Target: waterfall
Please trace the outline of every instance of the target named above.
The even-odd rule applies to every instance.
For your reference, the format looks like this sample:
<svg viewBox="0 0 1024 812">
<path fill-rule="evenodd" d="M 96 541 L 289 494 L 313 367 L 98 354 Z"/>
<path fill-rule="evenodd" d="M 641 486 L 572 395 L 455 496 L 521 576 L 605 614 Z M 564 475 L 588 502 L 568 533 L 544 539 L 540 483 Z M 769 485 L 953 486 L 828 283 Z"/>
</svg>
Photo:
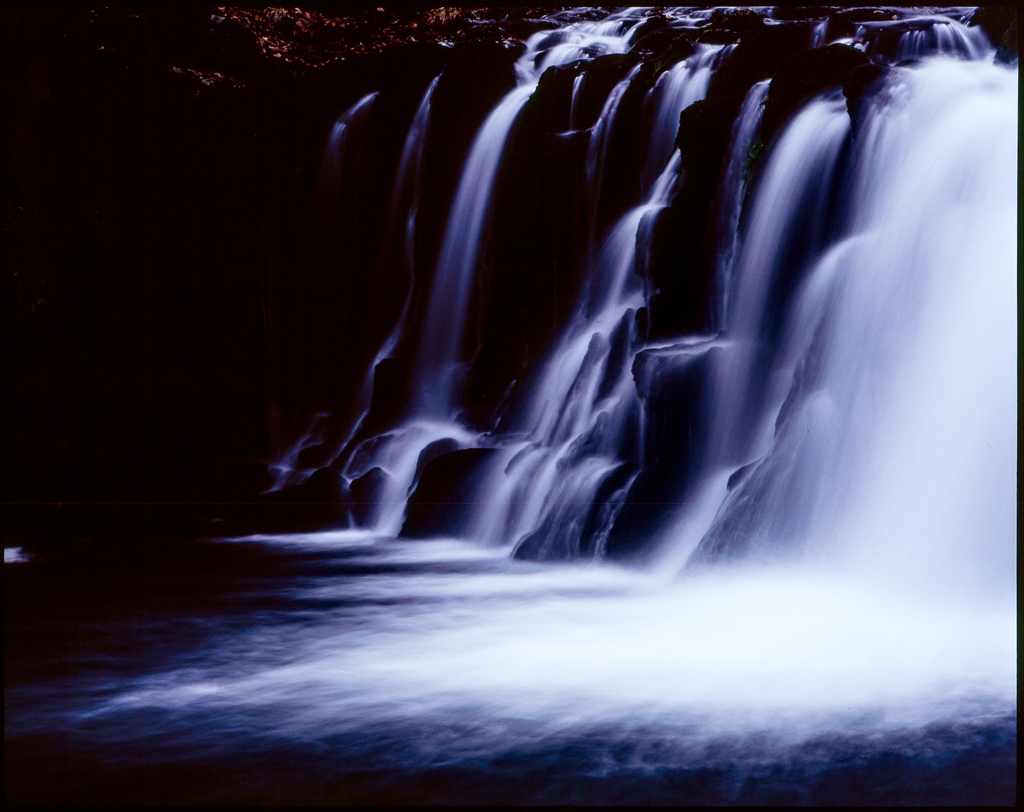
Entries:
<svg viewBox="0 0 1024 812">
<path fill-rule="evenodd" d="M 402 526 L 407 499 L 426 460 L 429 447 L 463 447 L 481 442 L 479 433 L 467 431 L 455 421 L 453 412 L 459 404 L 466 366 L 461 357 L 467 312 L 489 216 L 492 191 L 507 141 L 517 117 L 537 87 L 540 77 L 550 67 L 626 50 L 634 22 L 616 15 L 597 23 L 572 23 L 553 31 L 543 31 L 532 34 L 514 67 L 518 85 L 501 99 L 482 124 L 471 145 L 459 181 L 442 240 L 417 347 L 407 420 L 389 433 L 363 441 L 352 453 L 343 472 L 352 481 L 378 468 L 385 479 L 376 499 L 377 506 L 368 522 L 384 535 L 396 535 Z"/>
<path fill-rule="evenodd" d="M 1009 167 L 1014 167 L 1016 74 L 978 61 L 939 59 L 900 70 L 853 140 L 842 102 L 826 97 L 810 104 L 781 135 L 759 185 L 743 246 L 736 300 L 730 314 L 730 347 L 717 358 L 709 478 L 719 469 L 738 475 L 690 560 L 701 563 L 744 552 L 768 557 L 807 549 L 811 555 L 873 556 L 912 581 L 927 571 L 945 580 L 1012 588 L 1013 550 L 1001 541 L 1013 536 L 1015 369 L 1011 339 L 1015 332 L 1013 222 L 1016 194 Z"/>
<path fill-rule="evenodd" d="M 346 86 L 346 101 L 366 93 L 336 119 L 304 118 L 268 189 L 287 186 L 280 236 L 265 262 L 295 245 L 295 261 L 281 262 L 274 359 L 293 425 L 267 469 L 236 458 L 197 474 L 195 492 L 229 500 L 210 507 L 158 502 L 168 526 L 94 523 L 95 503 L 14 506 L 61 517 L 36 531 L 22 520 L 5 552 L 5 779 L 15 801 L 412 804 L 1013 805 L 1017 775 L 1018 75 L 1008 11 L 935 9 L 817 7 L 510 11 L 359 12 L 336 18 L 326 11 L 246 15 L 280 43 L 290 20 L 304 43 L 266 49 L 267 77 L 245 86 L 222 74 L 180 103 L 192 116 L 288 87 Z M 214 391 L 245 398 L 243 369 L 228 387 L 110 378 L 135 404 Z M 76 392 L 44 369 L 29 388 L 41 425 Z M 61 73 L 36 60 L 26 133 L 68 106 L 35 105 L 35 91 Z M 85 249 L 85 272 L 100 259 L 75 204 L 63 251 Z M 96 77 L 124 64 L 140 88 L 145 64 L 105 52 Z M 238 294 L 258 317 L 258 267 Z M 218 49 L 245 32 L 226 23 L 219 11 Z M 100 453 L 101 468 L 142 462 Z M 318 68 L 309 55 L 353 53 Z M 477 90 L 494 104 L 464 103 Z M 117 503 L 125 515 L 151 504 Z"/>
<path fill-rule="evenodd" d="M 720 205 L 717 237 L 716 278 L 718 293 L 716 320 L 719 325 L 724 325 L 730 305 L 730 292 L 733 287 L 734 267 L 740 244 L 740 218 L 747 189 L 751 163 L 754 156 L 752 152 L 761 121 L 764 100 L 768 89 L 768 81 L 755 83 L 747 94 L 733 128 L 726 167 L 719 190 Z"/>
<path fill-rule="evenodd" d="M 578 313 L 528 395 L 523 417 L 512 431 L 527 437 L 502 450 L 481 487 L 482 505 L 472 524 L 470 533 L 490 543 L 517 542 L 517 554 L 551 558 L 575 558 L 582 554 L 601 556 L 605 540 L 636 471 L 629 472 L 622 450 L 635 443 L 637 398 L 630 372 L 634 355 L 643 343 L 633 319 L 645 302 L 639 277 L 634 273 L 637 256 L 645 252 L 653 219 L 669 203 L 680 179 L 679 151 L 664 156 L 666 144 L 672 145 L 680 111 L 707 92 L 711 63 L 718 49 L 703 50 L 666 73 L 666 86 L 654 94 L 653 130 L 646 164 L 660 156 L 664 159 L 660 174 L 644 200 L 615 224 L 590 262 Z M 625 86 L 636 76 L 633 70 L 613 89 L 591 136 L 588 160 L 606 149 L 607 132 Z"/>
<path fill-rule="evenodd" d="M 459 374 L 461 347 L 468 304 L 488 215 L 492 188 L 504 146 L 516 118 L 533 91 L 532 84 L 511 91 L 487 118 L 473 143 L 461 177 L 444 236 L 430 295 L 413 386 L 414 398 L 412 406 L 414 413 L 449 419 L 461 389 Z"/>
<path fill-rule="evenodd" d="M 419 347 L 413 390 L 412 413 L 450 420 L 452 410 L 459 402 L 462 386 L 461 348 L 469 299 L 489 213 L 492 189 L 507 139 L 520 112 L 535 90 L 545 69 L 599 53 L 623 52 L 629 39 L 629 28 L 623 23 L 612 20 L 596 24 L 575 24 L 556 32 L 539 32 L 531 36 L 515 67 L 518 85 L 501 100 L 483 123 L 474 140 L 464 166 L 443 238 Z"/>
<path fill-rule="evenodd" d="M 900 405 L 901 379 L 920 375 L 910 359 L 926 357 L 920 343 L 936 297 L 924 292 L 946 287 L 979 262 L 971 252 L 938 251 L 957 211 L 965 218 L 952 234 L 994 229 L 999 169 L 1013 164 L 1004 147 L 985 165 L 992 176 L 965 181 L 962 156 L 993 149 L 985 125 L 1015 133 L 1008 121 L 979 114 L 977 128 L 928 111 L 928 103 L 938 111 L 1008 110 L 1012 71 L 995 64 L 984 33 L 948 16 L 903 14 L 897 21 L 861 23 L 849 41 L 883 65 L 920 60 L 893 68 L 851 125 L 851 104 L 837 87 L 803 103 L 765 149 L 760 126 L 770 80 L 750 84 L 732 122 L 710 214 L 711 333 L 648 341 L 646 308 L 654 289 L 646 275 L 659 217 L 685 186 L 688 176 L 674 144 L 681 112 L 706 96 L 716 69 L 729 63 L 737 46 L 703 45 L 652 77 L 643 60 L 626 63 L 609 84 L 596 121 L 581 131 L 581 100 L 588 92 L 588 60 L 628 52 L 643 15 L 626 10 L 599 22 L 574 22 L 530 35 L 514 67 L 518 84 L 495 105 L 475 135 L 464 162 L 431 276 L 410 268 L 420 169 L 434 81 L 427 88 L 411 125 L 397 170 L 385 240 L 425 290 L 423 316 L 410 325 L 410 298 L 363 379 L 359 413 L 336 467 L 349 483 L 373 480 L 375 512 L 364 522 L 384 536 L 399 533 L 421 473 L 432 458 L 457 449 L 484 448 L 466 521 L 452 531 L 531 559 L 602 557 L 612 533 L 633 533 L 622 506 L 638 498 L 643 478 L 676 476 L 660 488 L 674 495 L 648 544 L 666 573 L 728 557 L 782 558 L 842 549 L 855 492 L 870 504 L 869 466 L 885 469 L 875 445 Z M 545 358 L 510 386 L 504 411 L 488 432 L 460 423 L 469 366 L 466 331 L 499 175 L 510 134 L 546 69 L 574 65 L 565 85 L 568 136 L 583 137 L 583 182 L 587 196 L 586 255 L 574 309 Z M 597 217 L 615 124 L 635 83 L 644 82 L 640 199 L 602 233 Z M 415 338 L 410 398 L 402 422 L 373 437 L 358 434 L 369 405 L 375 367 L 407 334 Z M 656 449 L 650 430 L 668 408 L 686 412 L 687 440 Z M 959 144 L 959 152 L 934 156 L 933 185 L 925 189 L 924 143 Z M 373 100 L 366 96 L 340 119 L 330 142 L 343 151 L 345 126 Z M 708 13 L 678 12 L 671 25 L 707 25 Z M 813 46 L 824 45 L 830 25 L 819 19 L 809 29 Z M 686 395 L 671 396 L 668 379 L 686 380 Z M 317 423 L 295 449 L 316 441 Z M 1006 229 L 989 242 L 1009 245 Z M 1006 275 L 1005 257 L 990 272 Z"/>
<path fill-rule="evenodd" d="M 680 112 L 706 94 L 714 64 L 718 61 L 722 48 L 705 46 L 697 56 L 676 65 L 661 75 L 647 96 L 646 103 L 653 109 L 650 135 L 647 141 L 647 157 L 644 173 L 645 185 L 649 186 L 659 177 L 673 150 Z"/>
</svg>

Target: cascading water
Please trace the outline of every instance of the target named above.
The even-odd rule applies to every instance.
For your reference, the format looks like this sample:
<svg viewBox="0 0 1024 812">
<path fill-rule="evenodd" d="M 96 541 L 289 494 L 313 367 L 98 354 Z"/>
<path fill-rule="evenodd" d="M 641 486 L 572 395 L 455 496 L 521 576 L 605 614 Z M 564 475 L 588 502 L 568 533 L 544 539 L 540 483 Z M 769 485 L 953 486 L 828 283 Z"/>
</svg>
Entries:
<svg viewBox="0 0 1024 812">
<path fill-rule="evenodd" d="M 449 419 L 460 395 L 461 346 L 468 302 L 488 217 L 492 189 L 507 139 L 519 113 L 535 90 L 545 69 L 603 52 L 623 52 L 628 43 L 628 26 L 623 22 L 611 21 L 598 24 L 577 24 L 561 31 L 536 33 L 528 40 L 525 51 L 515 65 L 519 85 L 503 98 L 484 122 L 471 147 L 449 216 L 428 303 L 425 327 L 420 343 L 413 387 L 414 397 L 412 408 L 414 414 Z"/>
<path fill-rule="evenodd" d="M 751 152 L 760 123 L 768 82 L 762 81 L 754 85 L 748 93 L 733 128 L 729 155 L 719 191 L 720 204 L 717 241 L 716 272 L 718 307 L 715 324 L 720 327 L 725 324 L 730 304 L 730 295 L 733 285 L 736 258 L 740 243 L 740 220 L 749 177 Z"/>
<path fill-rule="evenodd" d="M 650 136 L 647 140 L 647 155 L 644 176 L 647 186 L 659 178 L 673 150 L 680 112 L 705 96 L 714 66 L 721 60 L 720 48 L 709 47 L 697 56 L 678 64 L 661 75 L 647 97 L 648 104 L 652 107 Z"/>
<path fill-rule="evenodd" d="M 481 507 L 470 532 L 492 543 L 523 541 L 518 553 L 549 558 L 575 558 L 582 554 L 602 555 L 603 542 L 616 516 L 615 501 L 621 502 L 636 473 L 628 474 L 621 450 L 637 442 L 626 435 L 638 431 L 634 419 L 637 402 L 630 371 L 634 354 L 642 343 L 632 319 L 645 302 L 634 268 L 636 256 L 646 250 L 652 218 L 668 204 L 679 180 L 680 157 L 673 151 L 643 203 L 630 211 L 613 227 L 587 271 L 587 283 L 576 318 L 528 397 L 524 417 L 514 430 L 528 436 L 499 455 L 481 490 Z M 704 96 L 717 49 L 709 49 L 668 71 L 665 88 L 655 88 L 654 125 L 650 141 L 656 159 L 672 142 L 678 116 L 684 107 Z M 635 70 L 614 88 L 593 134 L 588 159 L 593 160 L 595 142 L 604 142 L 624 86 L 635 76 Z M 603 485 L 615 490 L 596 511 L 596 496 Z M 589 535 L 593 540 L 581 547 Z"/>
<path fill-rule="evenodd" d="M 994 299 L 989 302 L 992 345 L 934 355 L 952 325 L 969 321 L 956 302 L 972 300 L 965 290 L 950 297 L 968 277 L 972 288 L 1010 295 L 1013 258 L 1010 222 L 1015 193 L 1003 168 L 1014 164 L 1013 74 L 979 63 L 938 60 L 900 73 L 853 140 L 843 100 L 822 99 L 809 105 L 781 136 L 761 179 L 746 233 L 729 333 L 730 345 L 716 363 L 708 476 L 742 470 L 692 560 L 711 561 L 728 554 L 864 543 L 844 538 L 851 513 L 902 527 L 902 539 L 878 526 L 863 537 L 888 537 L 893 560 L 909 545 L 928 557 L 928 544 L 913 541 L 930 535 L 934 554 L 949 559 L 951 537 L 933 525 L 935 515 L 970 516 L 985 539 L 1012 535 L 1014 461 L 981 451 L 984 431 L 968 414 L 1013 414 L 1013 354 L 998 344 L 1013 333 L 1015 316 Z M 986 470 L 995 498 L 979 497 L 973 505 L 949 501 L 962 464 L 973 458 Z M 855 498 L 893 464 L 911 467 L 930 456 L 926 471 L 889 475 L 888 494 L 908 490 L 895 481 L 912 476 L 914 498 L 903 502 L 890 496 Z M 934 450 L 949 442 L 947 432 L 976 442 L 958 465 Z M 973 379 L 972 393 L 990 405 L 977 409 L 949 404 L 959 380 Z M 1004 558 L 986 577 L 1012 581 L 1011 561 Z M 887 456 L 914 435 L 913 454 Z M 936 377 L 947 382 L 945 393 L 930 385 L 931 399 L 919 395 Z M 1000 447 L 1013 447 L 1014 427 L 1007 421 Z M 893 412 L 905 415 L 906 424 L 892 423 Z M 828 213 L 827 218 L 800 216 L 807 212 Z M 862 456 L 877 444 L 886 450 Z M 849 201 L 837 210 L 832 199 Z"/>
<path fill-rule="evenodd" d="M 492 190 L 508 136 L 521 110 L 535 90 L 541 76 L 549 67 L 627 50 L 631 28 L 630 22 L 615 15 L 600 23 L 573 23 L 555 31 L 542 31 L 531 36 L 515 66 L 518 85 L 503 98 L 485 120 L 470 147 L 448 219 L 429 296 L 418 347 L 408 420 L 389 435 L 369 440 L 353 454 L 345 473 L 354 479 L 376 466 L 386 474 L 386 485 L 378 500 L 381 506 L 372 522 L 380 534 L 393 535 L 401 529 L 405 506 L 425 449 L 432 444 L 446 441 L 461 446 L 479 442 L 479 434 L 467 431 L 452 420 L 460 399 L 465 368 L 461 351 L 465 320 L 487 224 Z"/>
<path fill-rule="evenodd" d="M 643 66 L 639 62 L 613 86 L 587 138 L 586 176 L 591 208 L 590 253 L 578 313 L 532 384 L 520 389 L 500 430 L 486 435 L 461 427 L 456 420 L 467 362 L 461 358 L 468 299 L 479 263 L 494 182 L 511 128 L 546 68 L 627 49 L 634 27 L 627 12 L 600 23 L 574 23 L 556 31 L 533 34 L 515 66 L 520 85 L 500 101 L 480 129 L 468 155 L 445 231 L 421 329 L 407 422 L 381 437 L 366 440 L 351 452 L 345 473 L 351 481 L 377 466 L 387 476 L 376 530 L 393 535 L 402 525 L 405 500 L 423 466 L 424 449 L 439 442 L 494 447 L 498 452 L 479 475 L 478 506 L 463 532 L 493 544 L 513 543 L 519 555 L 560 558 L 599 554 L 637 473 L 645 416 L 630 371 L 645 341 L 633 321 L 647 301 L 634 267 L 641 269 L 652 222 L 676 193 L 681 179 L 678 153 L 670 155 L 679 112 L 704 96 L 716 65 L 728 58 L 730 48 L 699 46 L 695 54 L 664 71 L 646 94 L 645 199 L 598 240 L 594 228 L 609 140 L 622 99 Z M 805 375 L 810 362 L 793 355 L 820 353 L 819 347 L 796 349 L 816 322 L 786 326 L 787 312 L 808 268 L 849 241 L 844 222 L 852 137 L 843 97 L 813 101 L 780 135 L 761 176 L 741 247 L 739 226 L 768 82 L 757 82 L 748 92 L 735 123 L 716 199 L 715 325 L 723 337 L 691 338 L 648 348 L 680 365 L 712 364 L 688 483 L 677 495 L 683 506 L 671 527 L 687 526 L 683 542 L 659 541 L 678 567 L 695 548 L 701 558 L 757 548 L 750 517 L 739 507 L 762 479 L 772 482 L 771 500 L 786 502 L 788 488 L 826 489 L 823 470 L 837 451 L 823 437 L 799 450 L 782 442 L 780 420 L 796 409 L 794 375 Z M 912 47 L 978 59 L 985 55 L 980 32 L 947 17 L 914 18 L 899 36 L 898 60 Z M 784 547 L 807 534 L 808 513 L 759 509 L 760 535 Z M 795 411 L 825 433 L 852 418 L 820 392 Z M 569 127 L 577 126 L 578 97 L 587 84 L 585 71 L 572 80 Z M 801 464 L 779 474 L 777 456 L 796 453 Z M 812 44 L 822 44 L 827 25 L 815 24 Z M 859 42 L 884 28 L 875 24 L 860 29 Z M 720 514 L 709 531 L 708 524 L 718 502 Z M 394 335 L 377 360 L 394 348 Z M 427 126 L 418 113 L 415 133 Z"/>
</svg>

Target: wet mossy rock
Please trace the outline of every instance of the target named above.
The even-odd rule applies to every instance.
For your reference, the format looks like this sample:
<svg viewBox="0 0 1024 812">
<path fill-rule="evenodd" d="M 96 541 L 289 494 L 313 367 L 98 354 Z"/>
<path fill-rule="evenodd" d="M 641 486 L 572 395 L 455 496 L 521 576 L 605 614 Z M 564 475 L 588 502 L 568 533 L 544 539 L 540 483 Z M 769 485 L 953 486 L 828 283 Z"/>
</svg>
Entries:
<svg viewBox="0 0 1024 812">
<path fill-rule="evenodd" d="M 695 50 L 695 38 L 691 32 L 665 29 L 646 36 L 636 42 L 630 52 L 641 55 L 647 58 L 643 69 L 658 73 L 685 59 L 693 54 Z"/>
<path fill-rule="evenodd" d="M 795 111 L 816 95 L 832 87 L 840 87 L 855 69 L 870 64 L 869 59 L 860 51 L 850 46 L 839 44 L 832 44 L 802 53 L 788 59 L 781 65 L 771 82 L 766 96 L 762 129 L 762 139 L 767 144 Z"/>
<path fill-rule="evenodd" d="M 751 8 L 730 9 L 726 8 L 717 8 L 712 11 L 710 18 L 710 24 L 717 27 L 726 28 L 742 31 L 752 29 L 764 24 L 765 15 Z"/>
<path fill-rule="evenodd" d="M 684 34 L 677 34 L 667 41 L 660 51 L 655 51 L 655 57 L 653 61 L 653 67 L 656 74 L 684 60 L 693 54 L 696 50 L 693 39 Z"/>
<path fill-rule="evenodd" d="M 736 32 L 752 31 L 765 25 L 765 15 L 751 8 L 730 9 L 720 8 L 713 11 L 711 17 L 711 27 Z"/>
</svg>

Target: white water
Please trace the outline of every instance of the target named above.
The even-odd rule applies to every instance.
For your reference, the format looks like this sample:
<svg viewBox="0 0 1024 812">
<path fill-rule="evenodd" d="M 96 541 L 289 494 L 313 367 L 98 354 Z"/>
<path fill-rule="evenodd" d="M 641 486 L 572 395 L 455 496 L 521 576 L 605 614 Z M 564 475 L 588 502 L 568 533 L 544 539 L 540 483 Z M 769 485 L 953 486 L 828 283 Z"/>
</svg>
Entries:
<svg viewBox="0 0 1024 812">
<path fill-rule="evenodd" d="M 392 727 L 417 731 L 416 745 L 430 760 L 453 761 L 476 754 L 538 745 L 554 737 L 596 735 L 610 742 L 660 740 L 675 742 L 651 764 L 678 759 L 680 750 L 707 764 L 733 736 L 760 743 L 762 759 L 821 734 L 883 736 L 935 722 L 977 723 L 1003 716 L 1016 701 L 1015 612 L 1008 603 L 968 604 L 866 586 L 860 579 L 803 568 L 708 572 L 678 582 L 604 566 L 538 565 L 512 561 L 471 543 L 452 541 L 381 542 L 352 532 L 266 539 L 270 543 L 345 554 L 345 562 L 370 572 L 284 580 L 275 587 L 285 595 L 323 606 L 312 622 L 263 627 L 231 637 L 209 662 L 133 680 L 114 696 L 88 701 L 99 717 L 138 708 L 240 713 L 272 731 L 298 740 Z"/>
<path fill-rule="evenodd" d="M 393 187 L 385 233 L 384 260 L 381 265 L 387 274 L 404 269 L 409 275 L 409 286 L 403 306 L 396 323 L 366 370 L 357 398 L 358 417 L 354 420 L 339 447 L 340 452 L 349 452 L 338 460 L 339 466 L 344 469 L 356 449 L 350 449 L 349 445 L 358 433 L 370 410 L 376 365 L 391 356 L 405 332 L 416 279 L 414 255 L 416 229 L 420 203 L 423 155 L 430 115 L 432 95 L 440 79 L 440 74 L 428 85 L 415 114 L 403 147 Z"/>
<path fill-rule="evenodd" d="M 902 71 L 887 91 L 887 103 L 874 106 L 854 144 L 851 170 L 845 178 L 833 177 L 831 168 L 849 130 L 842 102 L 815 101 L 789 125 L 773 152 L 761 180 L 744 245 L 737 296 L 730 318 L 731 348 L 717 365 L 709 473 L 754 461 L 752 472 L 725 500 L 699 552 L 703 561 L 718 550 L 735 548 L 770 555 L 804 549 L 823 560 L 858 559 L 874 575 L 917 582 L 935 577 L 943 590 L 1013 591 L 1016 457 L 1015 259 L 1016 73 L 987 63 L 937 59 Z M 797 209 L 823 212 L 823 191 L 837 185 L 849 199 L 844 218 L 804 218 L 797 238 L 809 254 L 783 257 Z M 770 293 L 779 273 L 795 274 L 799 284 L 789 306 Z M 781 309 L 787 314 L 774 339 L 766 325 Z"/>
<path fill-rule="evenodd" d="M 827 733 L 881 735 L 938 722 L 975 723 L 1015 713 L 1016 681 L 1016 72 L 981 61 L 932 59 L 901 71 L 865 119 L 853 146 L 844 100 L 826 96 L 811 103 L 790 123 L 765 161 L 724 306 L 728 338 L 666 346 L 664 352 L 693 355 L 718 347 L 708 462 L 686 510 L 664 535 L 662 557 L 649 571 L 508 562 L 506 548 L 445 542 L 373 548 L 410 564 L 444 560 L 454 569 L 360 580 L 369 603 L 407 602 L 409 613 L 371 612 L 355 632 L 325 620 L 296 661 L 249 676 L 201 681 L 204 701 L 231 703 L 238 692 L 281 703 L 299 686 L 323 700 L 314 713 L 281 720 L 292 731 L 421 719 L 440 732 L 453 713 L 471 721 L 456 741 L 443 737 L 422 744 L 448 756 L 612 725 L 620 736 L 653 725 L 705 753 L 722 737 L 770 734 L 774 746 Z M 613 328 L 644 299 L 632 272 L 633 241 L 647 208 L 663 205 L 678 167 L 671 161 L 648 200 L 613 228 L 593 269 L 585 316 L 565 337 L 532 390 L 519 441 L 507 446 L 489 476 L 472 536 L 478 541 L 513 542 L 536 528 L 551 552 L 578 542 L 581 503 L 616 465 L 623 404 L 635 397 L 628 373 L 602 399 L 595 396 Z M 696 547 L 740 527 L 758 560 L 675 576 Z M 734 132 L 733 161 L 756 130 L 756 99 L 751 95 Z M 167 684 L 140 692 L 136 701 L 183 702 L 191 687 Z M 725 482 L 738 465 L 756 463 L 744 480 L 727 493 Z M 786 298 L 771 293 L 783 271 L 795 281 Z M 825 216 L 833 192 L 847 203 Z"/>
<path fill-rule="evenodd" d="M 698 53 L 663 73 L 649 92 L 645 103 L 652 121 L 647 144 L 647 155 L 644 173 L 645 189 L 649 187 L 660 175 L 673 152 L 680 112 L 705 96 L 713 70 L 713 64 L 719 60 L 722 48 L 699 46 Z"/>
<path fill-rule="evenodd" d="M 24 553 L 21 547 L 4 547 L 4 564 L 24 563 L 32 559 Z"/>
<path fill-rule="evenodd" d="M 718 193 L 719 211 L 716 264 L 716 278 L 718 294 L 718 306 L 716 316 L 716 326 L 720 329 L 725 325 L 730 306 L 730 294 L 734 285 L 735 264 L 740 245 L 740 221 L 752 163 L 751 149 L 759 130 L 763 109 L 763 104 L 769 85 L 767 80 L 753 85 L 745 98 L 731 134 L 730 152 Z"/>
</svg>

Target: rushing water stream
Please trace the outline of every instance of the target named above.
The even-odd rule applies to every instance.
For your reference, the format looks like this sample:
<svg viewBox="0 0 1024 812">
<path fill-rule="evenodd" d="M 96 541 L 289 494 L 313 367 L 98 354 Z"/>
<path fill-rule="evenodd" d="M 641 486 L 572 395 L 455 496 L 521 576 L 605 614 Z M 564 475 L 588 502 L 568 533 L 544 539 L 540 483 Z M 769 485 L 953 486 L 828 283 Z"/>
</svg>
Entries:
<svg viewBox="0 0 1024 812">
<path fill-rule="evenodd" d="M 646 96 L 641 198 L 603 233 L 591 216 L 584 279 L 572 316 L 491 432 L 459 422 L 467 368 L 463 339 L 501 158 L 513 127 L 546 68 L 628 50 L 639 11 L 532 35 L 516 66 L 518 82 L 482 123 L 466 159 L 432 276 L 420 325 L 409 321 L 411 297 L 374 363 L 388 357 L 408 330 L 421 330 L 410 396 L 402 421 L 380 437 L 359 437 L 374 382 L 370 369 L 337 466 L 348 483 L 378 467 L 386 477 L 377 508 L 361 528 L 211 542 L 138 584 L 117 586 L 120 561 L 95 562 L 94 605 L 60 663 L 19 662 L 5 691 L 5 736 L 80 764 L 65 791 L 152 801 L 415 801 L 802 803 L 1013 803 L 1016 754 L 1016 384 L 1017 69 L 996 63 L 983 34 L 947 17 L 919 18 L 898 40 L 889 75 L 854 124 L 838 88 L 809 100 L 783 125 L 755 174 L 749 169 L 769 82 L 752 85 L 733 125 L 717 196 L 713 332 L 649 342 L 638 317 L 654 291 L 640 273 L 657 218 L 687 181 L 675 140 L 680 111 L 704 97 L 732 46 L 703 45 L 661 73 Z M 608 563 L 604 552 L 652 461 L 653 388 L 675 379 L 700 382 L 686 400 L 691 456 L 636 567 Z M 429 540 L 398 538 L 428 447 L 438 441 L 491 452 L 476 474 L 476 495 L 458 532 Z M 388 236 L 411 268 L 420 168 L 436 78 L 420 101 L 396 173 Z M 16 559 L 12 588 L 35 596 L 38 630 L 49 635 L 68 609 L 56 574 Z M 586 181 L 595 209 L 615 113 L 641 65 L 615 83 L 587 137 Z M 338 119 L 329 153 L 342 161 L 345 132 L 375 100 L 368 95 Z M 278 462 L 278 486 L 301 478 L 292 470 L 307 435 Z M 587 75 L 571 82 L 570 128 Z M 872 54 L 873 28 L 862 25 L 853 41 Z M 153 608 L 150 584 L 169 597 Z M 209 580 L 190 583 L 198 561 Z M 168 790 L 162 775 L 186 777 Z"/>
</svg>

